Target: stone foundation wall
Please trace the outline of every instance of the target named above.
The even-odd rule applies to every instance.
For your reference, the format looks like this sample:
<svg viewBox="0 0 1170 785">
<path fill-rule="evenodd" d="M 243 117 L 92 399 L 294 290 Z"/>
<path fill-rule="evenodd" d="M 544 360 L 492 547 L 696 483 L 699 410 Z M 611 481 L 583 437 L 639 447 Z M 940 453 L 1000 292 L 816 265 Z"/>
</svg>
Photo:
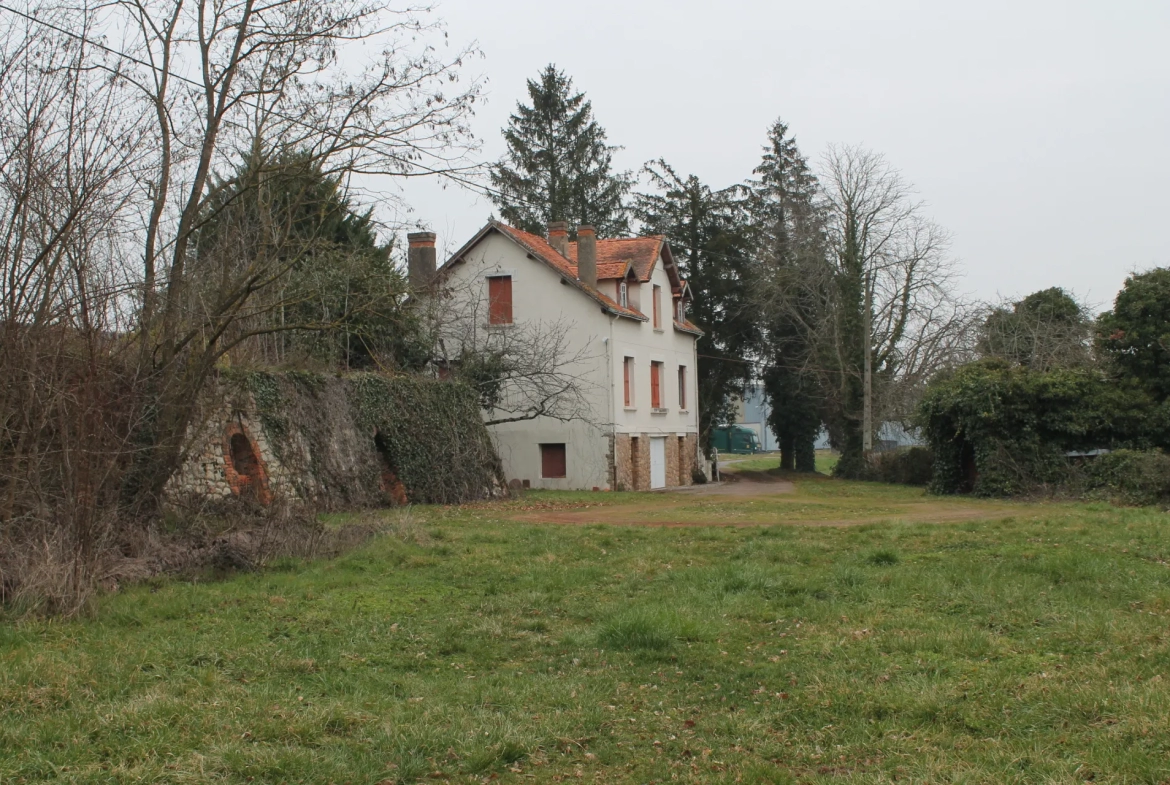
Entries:
<svg viewBox="0 0 1170 785">
<path fill-rule="evenodd" d="M 245 382 L 221 379 L 204 395 L 188 434 L 186 459 L 164 489 L 173 505 L 248 499 L 265 506 L 275 502 L 310 503 L 318 507 L 344 509 L 432 501 L 436 492 L 418 479 L 442 475 L 442 466 L 473 460 L 473 445 L 483 442 L 495 467 L 499 464 L 474 404 L 462 416 L 471 417 L 466 433 L 482 432 L 482 439 L 454 440 L 449 447 L 434 448 L 423 468 L 413 462 L 413 479 L 401 475 L 403 452 L 396 454 L 388 436 L 355 409 L 354 390 L 347 378 L 299 376 L 300 384 L 290 382 L 276 373 L 263 376 L 269 385 L 254 393 Z M 485 467 L 470 484 L 465 473 L 455 501 L 483 498 L 505 492 L 499 470 Z M 408 438 L 399 447 L 417 452 L 414 443 L 441 444 L 426 427 L 401 426 Z M 262 407 L 256 399 L 261 393 L 280 396 L 277 403 Z M 403 411 L 399 423 L 418 423 L 417 413 Z"/>
<path fill-rule="evenodd" d="M 189 430 L 187 459 L 165 488 L 168 498 L 227 500 L 251 493 L 259 503 L 266 505 L 277 499 L 285 500 L 301 498 L 293 481 L 293 477 L 273 450 L 250 396 L 236 395 L 226 399 L 221 389 L 201 407 L 197 424 Z M 231 438 L 236 435 L 242 436 L 253 449 L 259 482 L 236 471 L 231 454 Z"/>
<path fill-rule="evenodd" d="M 646 433 L 632 434 L 621 433 L 614 436 L 613 479 L 612 487 L 616 490 L 650 490 L 650 437 L 659 435 Z M 665 459 L 666 487 L 691 486 L 696 457 L 697 434 L 690 434 L 680 437 L 675 434 L 665 435 Z"/>
</svg>

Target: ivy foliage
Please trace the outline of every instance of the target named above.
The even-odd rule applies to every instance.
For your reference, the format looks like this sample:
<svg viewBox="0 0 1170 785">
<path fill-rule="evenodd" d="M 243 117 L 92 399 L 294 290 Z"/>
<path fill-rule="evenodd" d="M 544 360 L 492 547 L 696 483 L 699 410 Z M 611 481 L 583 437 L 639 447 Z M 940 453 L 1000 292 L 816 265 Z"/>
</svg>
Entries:
<svg viewBox="0 0 1170 785">
<path fill-rule="evenodd" d="M 288 472 L 300 496 L 326 507 L 376 506 L 387 502 L 382 479 L 387 468 L 401 482 L 411 503 L 460 503 L 485 497 L 502 484 L 502 468 L 480 414 L 477 392 L 463 384 L 414 376 L 389 376 L 372 373 L 331 375 L 309 372 L 228 371 L 223 374 L 229 389 L 247 393 L 254 403 L 270 447 Z"/>
<path fill-rule="evenodd" d="M 1170 268 L 1157 268 L 1147 272 L 1130 276 L 1117 296 L 1112 310 L 1101 315 L 1098 321 L 1098 345 L 1110 367 L 1119 377 L 1129 379 L 1143 387 L 1159 402 L 1170 399 Z"/>
<path fill-rule="evenodd" d="M 497 484 L 502 485 L 502 467 L 482 419 L 477 392 L 466 385 L 447 381 L 437 381 L 415 376 L 390 377 L 369 373 L 352 375 L 347 381 L 347 393 L 359 427 L 379 434 L 388 448 L 398 477 L 403 483 L 411 501 L 423 503 L 457 503 L 484 497 Z"/>
<path fill-rule="evenodd" d="M 1140 451 L 1123 449 L 1099 456 L 1084 467 L 1082 483 L 1088 496 L 1101 496 L 1130 504 L 1147 505 L 1170 505 L 1170 456 L 1160 451 Z"/>
<path fill-rule="evenodd" d="M 1151 448 L 1165 445 L 1164 413 L 1141 388 L 1112 381 L 1091 369 L 1063 368 L 1041 372 L 996 358 L 969 364 L 933 380 L 919 408 L 919 422 L 936 458 L 931 490 L 941 493 L 972 491 L 978 495 L 999 496 L 1031 492 L 1040 487 L 1063 484 L 1069 480 L 1069 454 L 1124 447 Z"/>
</svg>

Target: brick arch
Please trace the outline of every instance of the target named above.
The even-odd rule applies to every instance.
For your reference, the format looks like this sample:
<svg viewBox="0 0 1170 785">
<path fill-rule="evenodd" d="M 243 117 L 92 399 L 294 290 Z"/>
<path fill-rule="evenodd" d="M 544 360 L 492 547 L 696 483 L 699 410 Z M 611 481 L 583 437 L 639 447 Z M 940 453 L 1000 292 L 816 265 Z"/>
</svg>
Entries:
<svg viewBox="0 0 1170 785">
<path fill-rule="evenodd" d="M 254 499 L 264 506 L 271 504 L 272 499 L 266 466 L 253 440 L 240 423 L 231 423 L 226 427 L 223 441 L 225 472 L 227 481 L 234 495 L 242 499 L 248 498 Z"/>
</svg>

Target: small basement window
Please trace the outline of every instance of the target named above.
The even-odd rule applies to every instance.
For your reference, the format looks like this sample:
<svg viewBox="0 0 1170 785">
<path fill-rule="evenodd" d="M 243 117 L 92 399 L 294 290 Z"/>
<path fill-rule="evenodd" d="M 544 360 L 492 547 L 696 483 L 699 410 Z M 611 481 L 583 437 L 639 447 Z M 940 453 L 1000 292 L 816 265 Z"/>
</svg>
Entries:
<svg viewBox="0 0 1170 785">
<path fill-rule="evenodd" d="M 562 443 L 546 443 L 540 445 L 541 455 L 541 478 L 560 479 L 567 477 L 566 454 L 566 445 Z"/>
</svg>

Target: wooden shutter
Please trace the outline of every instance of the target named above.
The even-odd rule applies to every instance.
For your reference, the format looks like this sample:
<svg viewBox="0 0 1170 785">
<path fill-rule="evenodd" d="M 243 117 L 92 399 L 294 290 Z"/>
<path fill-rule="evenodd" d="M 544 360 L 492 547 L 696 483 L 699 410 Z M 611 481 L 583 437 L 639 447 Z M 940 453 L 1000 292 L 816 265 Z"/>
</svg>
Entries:
<svg viewBox="0 0 1170 785">
<path fill-rule="evenodd" d="M 660 373 L 662 363 L 656 362 L 651 363 L 651 400 L 652 408 L 661 408 Z"/>
<path fill-rule="evenodd" d="M 626 357 L 623 362 L 624 390 L 624 405 L 630 408 L 632 399 L 631 390 L 631 372 L 632 358 Z"/>
<path fill-rule="evenodd" d="M 566 478 L 566 446 L 563 442 L 558 444 L 541 444 L 542 478 Z"/>
<path fill-rule="evenodd" d="M 495 325 L 512 324 L 512 280 L 510 276 L 494 276 L 488 278 L 489 290 L 489 323 Z"/>
<path fill-rule="evenodd" d="M 686 366 L 679 366 L 678 371 L 678 383 L 679 389 L 678 393 L 679 397 L 679 409 L 686 410 Z"/>
<path fill-rule="evenodd" d="M 660 304 L 661 298 L 661 287 L 656 284 L 653 288 L 653 328 L 661 328 Z"/>
</svg>

